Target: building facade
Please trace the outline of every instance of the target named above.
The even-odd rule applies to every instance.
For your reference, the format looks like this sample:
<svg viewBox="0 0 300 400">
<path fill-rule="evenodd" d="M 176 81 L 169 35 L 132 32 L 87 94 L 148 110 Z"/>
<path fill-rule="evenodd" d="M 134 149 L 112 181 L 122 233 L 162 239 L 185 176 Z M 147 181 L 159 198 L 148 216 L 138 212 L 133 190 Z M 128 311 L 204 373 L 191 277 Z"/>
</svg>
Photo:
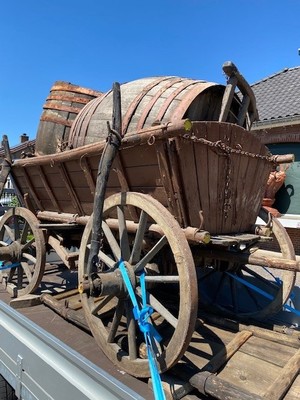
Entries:
<svg viewBox="0 0 300 400">
<path fill-rule="evenodd" d="M 29 153 L 33 154 L 34 152 L 35 140 L 29 140 L 28 135 L 24 133 L 20 137 L 20 144 L 17 145 L 11 148 L 11 153 L 12 159 L 18 159 L 24 157 L 25 154 Z M 15 198 L 16 194 L 12 181 L 9 175 L 6 181 L 5 186 L 0 198 L 0 216 L 3 215 L 6 210 L 11 206 Z M 4 149 L 0 147 L 0 163 L 4 156 Z"/>
<path fill-rule="evenodd" d="M 273 154 L 286 154 L 291 153 L 295 155 L 295 160 L 292 164 L 281 166 L 285 171 L 286 177 L 282 186 L 276 194 L 274 206 L 280 213 L 280 221 L 287 230 L 293 242 L 297 256 L 300 255 L 300 67 L 294 68 L 287 68 L 252 85 L 253 90 L 257 101 L 257 106 L 259 115 L 259 119 L 253 126 L 252 130 L 263 141 Z"/>
</svg>

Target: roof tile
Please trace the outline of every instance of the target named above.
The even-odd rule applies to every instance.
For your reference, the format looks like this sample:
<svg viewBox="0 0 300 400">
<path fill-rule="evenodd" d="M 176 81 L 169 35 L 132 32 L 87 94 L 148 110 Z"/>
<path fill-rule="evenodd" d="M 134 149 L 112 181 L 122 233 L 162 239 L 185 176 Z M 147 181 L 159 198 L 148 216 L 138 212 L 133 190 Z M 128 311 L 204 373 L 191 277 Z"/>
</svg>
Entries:
<svg viewBox="0 0 300 400">
<path fill-rule="evenodd" d="M 255 95 L 257 103 L 257 107 L 259 114 L 260 120 L 265 120 L 283 118 L 289 116 L 300 115 L 300 66 L 292 68 L 286 68 L 279 72 L 263 79 L 262 80 L 251 85 Z"/>
</svg>

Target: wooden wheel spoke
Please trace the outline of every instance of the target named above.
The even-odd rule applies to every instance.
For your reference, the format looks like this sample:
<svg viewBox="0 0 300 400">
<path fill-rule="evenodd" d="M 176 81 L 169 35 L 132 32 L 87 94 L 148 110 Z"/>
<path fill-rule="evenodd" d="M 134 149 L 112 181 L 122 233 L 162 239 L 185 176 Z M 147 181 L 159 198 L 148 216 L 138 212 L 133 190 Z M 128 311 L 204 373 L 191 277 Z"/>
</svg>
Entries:
<svg viewBox="0 0 300 400">
<path fill-rule="evenodd" d="M 113 318 L 109 333 L 107 338 L 107 342 L 109 343 L 113 343 L 122 317 L 123 316 L 124 308 L 124 300 L 119 299 L 118 302 Z"/>
<path fill-rule="evenodd" d="M 35 215 L 28 209 L 21 207 L 17 207 L 7 211 L 0 220 L 0 230 L 2 242 L 6 241 L 6 245 L 15 245 L 18 250 L 21 254 L 21 266 L 10 270 L 8 280 L 16 284 L 17 290 L 17 296 L 21 296 L 34 292 L 40 284 L 44 271 L 46 259 L 46 250 L 44 233 L 39 227 L 39 222 Z"/>
<path fill-rule="evenodd" d="M 210 277 L 211 275 L 215 273 L 215 270 L 213 269 L 209 269 L 209 270 L 204 272 L 204 274 L 202 274 L 199 278 L 198 276 L 198 281 L 203 281 Z"/>
<path fill-rule="evenodd" d="M 138 304 L 142 303 L 138 272 L 145 269 L 147 304 L 153 308 L 154 313 L 147 323 L 154 324 L 163 339 L 162 347 L 154 343 L 155 354 L 159 354 L 159 372 L 163 373 L 181 359 L 187 348 L 192 337 L 197 316 L 197 279 L 192 255 L 185 234 L 178 223 L 165 207 L 150 195 L 132 192 L 120 192 L 106 198 L 103 207 L 103 212 L 108 227 L 104 223 L 103 245 L 97 257 L 111 270 L 107 276 L 103 278 L 103 293 L 115 293 L 109 297 L 97 299 L 82 292 L 81 299 L 87 321 L 97 343 L 108 357 L 120 368 L 133 375 L 145 378 L 150 376 L 149 366 L 143 334 L 139 330 L 133 312 L 133 306 L 128 297 L 124 298 L 122 281 L 116 269 L 121 258 L 124 260 L 137 297 Z M 89 245 L 91 241 L 93 219 L 90 218 L 83 232 L 79 253 L 78 270 L 79 285 L 81 284 L 88 270 Z M 165 289 L 161 283 L 167 285 L 172 298 L 165 303 L 161 298 L 160 291 Z M 149 233 L 148 225 L 159 226 L 159 230 Z M 112 284 L 112 291 L 108 289 Z M 129 213 L 133 209 L 135 213 Z"/>
<path fill-rule="evenodd" d="M 141 253 L 144 236 L 146 230 L 148 218 L 148 214 L 144 211 L 142 209 L 140 216 L 138 226 L 138 230 L 137 230 L 132 250 L 129 261 L 130 264 L 135 264 L 139 261 Z"/>
<path fill-rule="evenodd" d="M 27 259 L 27 260 L 32 262 L 34 265 L 36 262 L 36 258 L 32 255 L 28 253 L 24 253 L 23 251 L 22 256 L 23 258 Z"/>
<path fill-rule="evenodd" d="M 98 256 L 101 261 L 105 263 L 109 268 L 113 268 L 115 266 L 116 262 L 102 251 L 100 251 Z"/>
<path fill-rule="evenodd" d="M 8 225 L 4 225 L 4 228 L 7 234 L 11 240 L 12 241 L 16 240 L 15 239 L 14 229 L 13 231 Z"/>
<path fill-rule="evenodd" d="M 123 206 L 118 206 L 117 209 L 119 228 L 119 236 L 121 251 L 121 257 L 124 261 L 128 261 L 130 257 L 130 252 L 128 234 L 126 224 L 124 208 Z"/>
<path fill-rule="evenodd" d="M 134 270 L 136 274 L 137 272 L 141 271 L 146 265 L 146 264 L 150 262 L 153 258 L 168 242 L 166 236 L 164 236 L 159 239 L 159 240 L 145 256 L 134 266 Z"/>
<path fill-rule="evenodd" d="M 134 360 L 137 359 L 138 351 L 137 353 L 136 332 L 136 322 L 133 315 L 132 304 L 130 300 L 126 300 L 126 316 L 127 320 L 128 340 L 128 351 L 130 360 Z"/>
<path fill-rule="evenodd" d="M 116 261 L 119 261 L 121 257 L 121 252 L 120 247 L 116 240 L 116 239 L 108 225 L 107 225 L 105 221 L 103 221 L 102 224 L 102 229 L 105 236 L 112 252 L 114 256 Z"/>
<path fill-rule="evenodd" d="M 32 280 L 32 271 L 29 265 L 25 262 L 21 262 L 21 266 L 29 282 Z"/>
<path fill-rule="evenodd" d="M 156 311 L 172 326 L 176 328 L 178 323 L 178 319 L 172 315 L 168 309 L 155 297 L 151 294 L 149 294 L 149 298 L 148 299 L 149 303 L 153 308 Z M 141 298 L 141 291 L 139 287 L 138 286 L 137 291 L 138 294 Z"/>
<path fill-rule="evenodd" d="M 14 240 L 16 240 L 20 239 L 20 231 L 19 220 L 17 216 L 15 214 L 13 218 L 14 232 Z"/>
<path fill-rule="evenodd" d="M 20 289 L 22 288 L 23 282 L 23 269 L 19 266 L 17 269 L 17 288 Z"/>
<path fill-rule="evenodd" d="M 17 268 L 15 267 L 13 267 L 9 269 L 8 280 L 9 281 L 11 281 L 15 273 Z"/>
<path fill-rule="evenodd" d="M 24 245 L 22 248 L 22 251 L 26 250 L 30 247 L 35 243 L 35 239 L 34 237 L 31 239 L 26 243 Z M 21 242 L 22 244 L 22 241 Z"/>
<path fill-rule="evenodd" d="M 245 290 L 248 294 L 252 301 L 255 306 L 256 306 L 257 310 L 261 310 L 263 308 L 261 307 L 263 306 L 259 305 L 257 296 L 256 295 L 255 291 L 251 290 L 248 286 L 243 285 L 243 286 Z M 245 279 L 245 277 L 241 270 L 238 275 L 240 278 Z"/>
<path fill-rule="evenodd" d="M 230 279 L 230 284 L 231 296 L 233 309 L 236 314 L 239 310 L 238 308 L 237 293 L 237 287 L 236 280 L 234 279 Z"/>
<path fill-rule="evenodd" d="M 24 221 L 24 225 L 22 231 L 20 233 L 20 240 L 21 244 L 22 244 L 26 243 L 28 234 L 30 230 L 30 227 L 27 221 Z"/>
<path fill-rule="evenodd" d="M 96 316 L 97 313 L 106 305 L 113 299 L 114 295 L 110 295 L 105 297 L 95 304 L 94 302 L 92 308 L 91 310 L 91 313 Z"/>
<path fill-rule="evenodd" d="M 145 277 L 145 281 L 149 283 L 160 283 L 164 284 L 169 283 L 179 283 L 180 281 L 180 279 L 178 275 L 155 275 L 151 276 L 151 275 Z"/>
<path fill-rule="evenodd" d="M 244 266 L 243 269 L 245 271 L 250 275 L 252 276 L 262 283 L 269 289 L 273 291 L 275 293 L 277 293 L 280 288 L 280 286 L 274 282 L 272 281 L 270 281 L 255 271 L 250 268 L 246 266 Z"/>
<path fill-rule="evenodd" d="M 220 279 L 216 289 L 215 292 L 215 294 L 212 300 L 212 303 L 216 303 L 217 302 L 217 298 L 218 298 L 225 283 L 225 280 L 227 276 L 228 275 L 222 274 L 221 279 Z"/>
</svg>

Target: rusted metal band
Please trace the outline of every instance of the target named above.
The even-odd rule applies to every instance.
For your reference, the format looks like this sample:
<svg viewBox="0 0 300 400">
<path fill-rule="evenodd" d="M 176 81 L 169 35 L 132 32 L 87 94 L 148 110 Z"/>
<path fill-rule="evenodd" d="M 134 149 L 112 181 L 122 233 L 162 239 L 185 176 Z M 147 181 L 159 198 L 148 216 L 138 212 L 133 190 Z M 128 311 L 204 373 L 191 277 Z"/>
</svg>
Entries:
<svg viewBox="0 0 300 400">
<path fill-rule="evenodd" d="M 51 94 L 47 97 L 46 101 L 49 101 L 53 100 L 67 102 L 75 103 L 86 104 L 91 101 L 94 97 L 89 97 L 69 96 L 57 95 Z"/>
<path fill-rule="evenodd" d="M 85 138 L 87 133 L 88 127 L 92 117 L 98 107 L 101 103 L 112 91 L 111 90 L 106 93 L 90 102 L 84 107 L 74 120 L 69 137 L 69 144 L 71 144 L 75 147 L 80 147 L 84 145 Z M 80 135 L 76 136 L 76 133 L 80 133 Z M 75 137 L 76 139 L 76 143 L 74 143 Z"/>
<path fill-rule="evenodd" d="M 96 97 L 100 96 L 103 93 L 98 91 L 70 84 L 70 83 L 61 82 L 57 82 L 52 86 L 51 91 L 67 91 L 76 93 L 80 94 L 84 94 Z"/>
<path fill-rule="evenodd" d="M 170 105 L 180 93 L 182 93 L 188 86 L 196 84 L 195 83 L 195 81 L 188 80 L 178 88 L 166 99 L 159 112 L 155 120 L 160 121 L 163 119 Z"/>
<path fill-rule="evenodd" d="M 139 130 L 143 128 L 146 119 L 154 105 L 164 92 L 175 84 L 182 81 L 184 79 L 180 78 L 171 78 L 171 80 L 157 92 L 155 96 L 153 96 L 151 100 L 145 108 L 138 122 L 137 127 L 136 129 Z"/>
<path fill-rule="evenodd" d="M 194 86 L 182 100 L 179 105 L 176 109 L 173 114 L 172 121 L 184 119 L 183 118 L 188 108 L 193 100 L 202 92 L 208 88 L 212 86 L 217 86 L 217 84 L 210 82 L 206 82 L 196 81 Z"/>
<path fill-rule="evenodd" d="M 131 103 L 124 117 L 123 116 L 122 130 L 122 134 L 125 135 L 127 131 L 128 127 L 133 115 L 143 98 L 147 95 L 149 91 L 162 82 L 168 79 L 170 79 L 170 77 L 164 77 L 156 80 L 155 80 L 145 87 L 144 88 L 135 98 Z"/>
<path fill-rule="evenodd" d="M 75 107 L 69 106 L 64 105 L 51 102 L 46 102 L 43 107 L 45 110 L 50 109 L 50 110 L 52 109 L 54 110 L 68 112 L 78 114 L 81 110 L 82 108 Z"/>
<path fill-rule="evenodd" d="M 46 122 L 50 122 L 55 123 L 57 124 L 66 126 L 71 127 L 72 123 L 72 121 L 57 117 L 46 115 L 42 115 L 40 119 L 40 121 Z"/>
</svg>

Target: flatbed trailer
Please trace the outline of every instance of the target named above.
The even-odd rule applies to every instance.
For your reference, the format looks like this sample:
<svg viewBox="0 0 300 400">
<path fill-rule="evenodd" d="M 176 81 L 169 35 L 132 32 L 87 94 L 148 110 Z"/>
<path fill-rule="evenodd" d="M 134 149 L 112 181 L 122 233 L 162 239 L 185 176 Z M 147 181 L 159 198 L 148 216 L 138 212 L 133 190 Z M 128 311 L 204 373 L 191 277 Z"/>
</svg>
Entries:
<svg viewBox="0 0 300 400">
<path fill-rule="evenodd" d="M 180 363 L 161 375 L 163 387 L 168 399 L 254 399 L 278 399 L 293 400 L 299 399 L 300 387 L 299 369 L 300 365 L 300 332 L 282 325 L 273 325 L 269 322 L 263 325 L 240 323 L 218 316 L 199 311 L 195 330 L 191 342 Z M 82 380 L 81 393 L 69 398 L 76 399 L 104 399 L 106 391 L 111 386 L 112 396 L 118 396 L 118 390 L 124 390 L 119 398 L 154 399 L 151 387 L 151 379 L 137 379 L 114 367 L 94 343 L 84 316 L 77 288 L 73 284 L 76 280 L 77 271 L 72 273 L 61 265 L 47 264 L 43 288 L 39 293 L 12 300 L 4 289 L 0 294 L 0 313 L 10 314 L 18 326 L 27 325 L 26 319 L 30 319 L 30 330 L 37 329 L 37 336 L 41 335 L 50 338 L 51 350 L 56 347 L 63 350 L 62 356 L 53 358 L 56 371 L 47 373 L 48 381 L 61 382 L 61 387 L 55 385 L 57 392 L 52 395 L 53 399 L 68 398 L 64 393 L 73 393 L 72 383 L 60 377 L 59 371 L 64 375 L 71 377 L 78 371 L 68 374 L 70 355 L 82 364 L 80 368 L 71 364 L 71 368 L 79 368 L 78 382 Z M 8 373 L 11 369 L 7 358 L 1 356 L 1 373 L 18 393 L 26 394 L 28 383 L 23 383 L 16 368 L 26 369 L 34 361 L 31 355 L 19 359 L 23 366 L 18 365 L 18 354 L 23 355 L 27 345 L 22 344 L 16 347 L 4 333 L 8 341 L 2 341 L 2 354 L 4 346 L 15 353 L 10 358 L 10 364 L 14 358 L 15 375 Z M 94 385 L 100 385 L 94 397 L 90 389 Z M 104 379 L 105 389 L 101 395 L 101 379 Z M 39 391 L 38 400 L 50 398 L 41 396 Z M 39 338 L 34 340 L 36 352 Z M 91 381 L 91 371 L 97 382 Z M 38 372 L 42 374 L 42 369 L 38 367 Z M 37 364 L 45 362 L 42 358 Z M 130 397 L 134 391 L 136 397 Z M 32 385 L 35 379 L 30 379 Z"/>
<path fill-rule="evenodd" d="M 132 400 L 141 400 L 145 398 L 76 351 L 25 316 L 0 300 L 0 322 L 1 341 L 0 354 L 0 374 L 3 378 L 0 396 L 1 400 L 22 399 L 30 399 L 45 400 L 52 399 L 77 400 L 106 399 L 121 400 L 125 399 Z"/>
</svg>

